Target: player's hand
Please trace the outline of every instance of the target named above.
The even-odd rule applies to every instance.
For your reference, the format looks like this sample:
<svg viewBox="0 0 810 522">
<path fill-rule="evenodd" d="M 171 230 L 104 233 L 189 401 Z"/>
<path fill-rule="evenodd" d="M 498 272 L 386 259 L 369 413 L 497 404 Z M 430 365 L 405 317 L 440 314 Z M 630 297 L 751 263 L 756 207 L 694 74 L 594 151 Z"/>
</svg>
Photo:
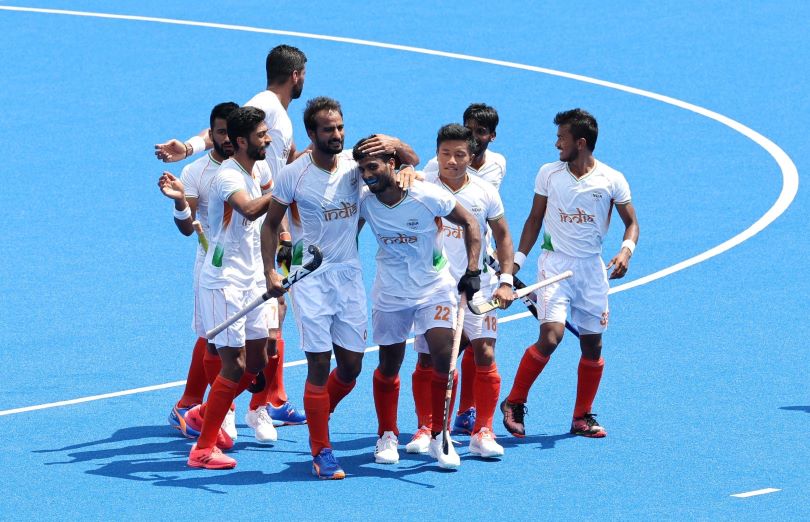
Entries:
<svg viewBox="0 0 810 522">
<path fill-rule="evenodd" d="M 158 186 L 163 194 L 170 199 L 178 201 L 185 200 L 184 186 L 181 181 L 171 174 L 171 173 L 164 171 L 158 181 Z"/>
<path fill-rule="evenodd" d="M 407 189 L 412 186 L 415 180 L 421 180 L 424 178 L 416 172 L 413 166 L 408 165 L 398 170 L 395 174 L 395 180 L 398 186 L 403 189 Z"/>
<path fill-rule="evenodd" d="M 512 304 L 516 297 L 516 295 L 513 290 L 511 286 L 503 284 L 505 285 L 499 285 L 495 292 L 493 293 L 492 298 L 494 299 L 498 299 L 500 309 L 504 309 L 508 308 Z"/>
<path fill-rule="evenodd" d="M 457 287 L 459 292 L 465 294 L 468 301 L 472 301 L 474 294 L 480 290 L 480 275 L 481 271 L 480 269 L 472 271 L 468 269 L 460 279 Z"/>
<path fill-rule="evenodd" d="M 381 134 L 375 134 L 369 139 L 359 148 L 359 152 L 370 155 L 387 154 L 392 155 L 396 155 L 396 150 L 401 144 L 399 139 L 389 136 Z"/>
<path fill-rule="evenodd" d="M 609 274 L 609 279 L 621 279 L 627 272 L 631 255 L 627 249 L 623 248 L 617 255 L 613 257 L 607 265 L 606 269 L 613 267 L 613 271 Z"/>
<path fill-rule="evenodd" d="M 266 280 L 267 292 L 270 297 L 278 297 L 284 294 L 286 291 L 282 284 L 283 279 L 275 270 L 267 274 Z"/>
<path fill-rule="evenodd" d="M 172 139 L 167 142 L 155 145 L 155 154 L 156 158 L 166 163 L 176 162 L 185 159 L 187 156 L 187 152 L 186 145 L 182 142 L 176 139 Z"/>
<path fill-rule="evenodd" d="M 277 251 L 276 259 L 277 265 L 281 268 L 285 269 L 288 274 L 290 270 L 292 258 L 292 254 L 293 246 L 291 241 L 287 240 L 281 240 L 279 244 Z"/>
</svg>

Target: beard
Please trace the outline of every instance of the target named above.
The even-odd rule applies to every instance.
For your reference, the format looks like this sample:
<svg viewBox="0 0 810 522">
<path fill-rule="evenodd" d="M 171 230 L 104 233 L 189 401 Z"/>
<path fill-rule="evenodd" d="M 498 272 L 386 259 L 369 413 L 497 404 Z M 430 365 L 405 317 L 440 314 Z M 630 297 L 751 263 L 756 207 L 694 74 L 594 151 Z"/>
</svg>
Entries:
<svg viewBox="0 0 810 522">
<path fill-rule="evenodd" d="M 266 157 L 266 147 L 249 145 L 246 151 L 247 156 L 251 159 L 259 161 L 260 160 L 264 160 Z"/>
<path fill-rule="evenodd" d="M 569 155 L 563 156 L 561 152 L 560 161 L 567 162 L 571 162 L 575 161 L 578 157 L 580 152 L 576 149 L 575 149 L 568 154 Z"/>
<path fill-rule="evenodd" d="M 296 99 L 300 98 L 301 95 L 303 90 L 303 82 L 299 83 L 301 84 L 297 84 L 293 85 L 291 93 L 291 99 Z"/>
<path fill-rule="evenodd" d="M 232 156 L 234 151 L 232 145 L 229 141 L 226 148 L 225 144 L 220 145 L 215 140 L 213 144 L 214 149 L 218 154 L 224 158 L 228 158 Z"/>
<path fill-rule="evenodd" d="M 315 145 L 318 150 L 326 154 L 334 155 L 338 154 L 342 152 L 344 143 L 343 140 L 333 140 L 325 141 L 316 140 Z"/>
</svg>

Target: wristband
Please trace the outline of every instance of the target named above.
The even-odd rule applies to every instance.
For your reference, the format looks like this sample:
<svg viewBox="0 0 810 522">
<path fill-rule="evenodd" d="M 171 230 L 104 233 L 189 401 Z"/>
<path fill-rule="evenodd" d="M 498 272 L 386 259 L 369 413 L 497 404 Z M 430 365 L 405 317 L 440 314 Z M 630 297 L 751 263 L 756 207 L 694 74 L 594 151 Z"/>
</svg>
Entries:
<svg viewBox="0 0 810 522">
<path fill-rule="evenodd" d="M 278 236 L 279 241 L 291 241 L 291 234 L 288 232 L 280 232 Z"/>
<path fill-rule="evenodd" d="M 526 260 L 527 256 L 523 253 L 519 251 L 518 251 L 514 253 L 514 264 L 515 264 L 521 267 L 523 266 Z"/>
<path fill-rule="evenodd" d="M 187 140 L 184 144 L 191 146 L 192 150 L 191 155 L 195 155 L 205 151 L 206 147 L 205 141 L 202 137 L 198 136 L 194 136 Z"/>
<path fill-rule="evenodd" d="M 622 242 L 621 247 L 622 248 L 626 248 L 630 250 L 632 256 L 634 252 L 636 245 L 636 243 L 629 239 L 627 239 Z"/>
<path fill-rule="evenodd" d="M 508 285 L 512 287 L 514 283 L 514 279 L 512 274 L 508 274 L 502 273 L 499 278 L 499 284 L 504 284 Z"/>
<path fill-rule="evenodd" d="M 177 210 L 175 207 L 173 214 L 175 219 L 182 221 L 188 219 L 192 217 L 190 206 L 186 205 L 186 207 L 182 210 Z"/>
</svg>

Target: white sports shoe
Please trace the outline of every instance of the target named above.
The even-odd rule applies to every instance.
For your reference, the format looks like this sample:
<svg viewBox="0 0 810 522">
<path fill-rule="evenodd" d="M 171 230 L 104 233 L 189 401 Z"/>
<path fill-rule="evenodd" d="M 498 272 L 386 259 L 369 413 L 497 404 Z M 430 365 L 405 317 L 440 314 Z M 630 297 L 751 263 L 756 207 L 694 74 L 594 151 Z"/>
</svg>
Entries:
<svg viewBox="0 0 810 522">
<path fill-rule="evenodd" d="M 245 420 L 248 426 L 254 429 L 257 442 L 264 443 L 268 443 L 276 441 L 278 437 L 276 428 L 273 425 L 272 420 L 264 407 L 261 407 L 255 410 L 250 410 L 246 413 Z"/>
<path fill-rule="evenodd" d="M 238 435 L 236 426 L 235 421 L 235 410 L 229 409 L 221 426 L 222 429 L 230 436 L 232 440 L 236 440 Z"/>
<path fill-rule="evenodd" d="M 430 456 L 437 459 L 440 467 L 446 469 L 454 469 L 459 467 L 461 463 L 458 455 L 454 447 L 453 441 L 449 439 L 448 450 L 448 454 L 445 455 L 443 451 L 443 433 L 439 433 L 436 437 L 430 440 L 429 447 L 429 452 Z"/>
<path fill-rule="evenodd" d="M 423 425 L 413 436 L 412 440 L 406 445 L 406 452 L 409 453 L 422 454 L 428 452 L 431 439 L 431 429 Z"/>
<path fill-rule="evenodd" d="M 494 433 L 488 428 L 485 427 L 480 429 L 477 433 L 471 436 L 469 444 L 470 453 L 486 458 L 500 457 L 504 455 L 504 448 L 496 442 Z"/>
<path fill-rule="evenodd" d="M 376 463 L 385 464 L 395 464 L 399 462 L 398 443 L 398 438 L 392 431 L 385 431 L 376 443 L 374 455 Z"/>
</svg>

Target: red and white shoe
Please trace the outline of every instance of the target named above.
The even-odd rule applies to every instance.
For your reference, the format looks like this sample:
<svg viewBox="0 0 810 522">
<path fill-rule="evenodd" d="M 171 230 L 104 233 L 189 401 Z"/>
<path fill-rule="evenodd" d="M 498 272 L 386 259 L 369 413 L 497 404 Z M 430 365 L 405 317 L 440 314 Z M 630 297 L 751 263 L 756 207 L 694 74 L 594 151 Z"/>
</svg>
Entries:
<svg viewBox="0 0 810 522">
<path fill-rule="evenodd" d="M 198 449 L 196 442 L 191 449 L 187 463 L 188 467 L 210 469 L 231 469 L 236 467 L 236 460 L 223 454 L 221 450 L 216 445 L 210 448 Z"/>
</svg>

